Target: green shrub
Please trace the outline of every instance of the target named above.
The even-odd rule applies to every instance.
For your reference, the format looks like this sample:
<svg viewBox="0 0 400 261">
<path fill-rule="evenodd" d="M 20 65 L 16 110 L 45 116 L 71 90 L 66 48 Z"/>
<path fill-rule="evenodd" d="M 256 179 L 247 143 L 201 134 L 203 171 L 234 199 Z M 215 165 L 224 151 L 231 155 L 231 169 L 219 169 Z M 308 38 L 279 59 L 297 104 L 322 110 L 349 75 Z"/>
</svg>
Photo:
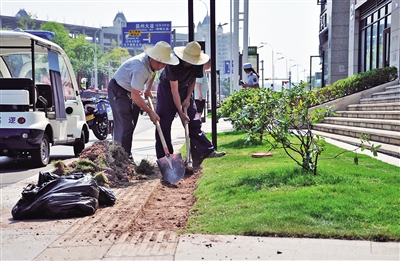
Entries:
<svg viewBox="0 0 400 261">
<path fill-rule="evenodd" d="M 76 161 L 76 166 L 74 170 L 76 172 L 78 172 L 89 173 L 93 175 L 98 169 L 97 165 L 95 163 L 88 159 L 84 158 L 85 159 L 80 159 Z"/>
<path fill-rule="evenodd" d="M 228 97 L 217 112 L 219 118 L 224 118 L 229 121 L 230 121 L 234 129 L 244 131 L 249 134 L 246 142 L 250 142 L 256 144 L 262 141 L 264 133 L 269 125 L 273 122 L 274 116 L 273 114 L 276 107 L 278 107 L 279 99 L 283 94 L 283 93 L 264 88 L 251 88 L 247 89 L 243 89 L 238 92 L 236 92 Z"/>
<path fill-rule="evenodd" d="M 137 165 L 136 169 L 135 169 L 137 173 L 142 174 L 148 175 L 152 174 L 155 168 L 155 166 L 154 165 L 150 163 L 150 161 L 146 159 L 142 159 L 138 166 Z"/>
<path fill-rule="evenodd" d="M 333 100 L 371 88 L 394 80 L 398 77 L 398 69 L 393 66 L 391 67 L 378 68 L 368 71 L 353 75 L 347 78 L 338 80 L 331 85 L 324 87 L 318 90 L 316 94 L 319 99 L 323 102 L 327 102 Z"/>
<path fill-rule="evenodd" d="M 93 177 L 96 181 L 98 185 L 103 186 L 108 186 L 109 182 L 107 177 L 105 173 L 103 171 L 99 171 L 99 172 L 94 173 Z"/>
</svg>

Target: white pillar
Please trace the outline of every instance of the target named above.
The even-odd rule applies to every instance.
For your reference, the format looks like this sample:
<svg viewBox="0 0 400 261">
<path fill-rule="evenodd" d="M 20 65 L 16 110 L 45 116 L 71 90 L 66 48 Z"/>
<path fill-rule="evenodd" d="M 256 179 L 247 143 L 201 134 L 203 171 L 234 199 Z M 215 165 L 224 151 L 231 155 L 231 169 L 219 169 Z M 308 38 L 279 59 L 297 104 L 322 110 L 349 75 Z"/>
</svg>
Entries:
<svg viewBox="0 0 400 261">
<path fill-rule="evenodd" d="M 244 20 L 243 27 L 243 50 L 242 54 L 243 54 L 242 58 L 242 62 L 243 64 L 248 62 L 248 41 L 249 37 L 248 32 L 249 32 L 248 27 L 248 20 L 249 6 L 249 2 L 248 0 L 244 0 L 244 5 L 243 22 Z M 247 82 L 247 75 L 241 67 L 242 71 L 243 80 L 246 82 Z"/>
<path fill-rule="evenodd" d="M 230 95 L 232 94 L 234 86 L 233 77 L 232 78 L 233 72 L 232 68 L 233 58 L 233 37 L 233 9 L 232 0 L 230 0 L 230 24 L 229 22 L 230 28 L 230 66 L 229 70 L 230 88 Z"/>
<path fill-rule="evenodd" d="M 233 59 L 234 63 L 233 74 L 233 81 L 234 89 L 236 90 L 240 89 L 238 88 L 239 64 L 239 46 L 238 48 L 239 40 L 239 34 L 238 36 L 239 28 L 239 0 L 231 0 L 234 1 L 234 11 L 233 9 L 234 16 L 233 21 L 234 21 L 233 42 L 234 47 L 233 50 Z"/>
</svg>

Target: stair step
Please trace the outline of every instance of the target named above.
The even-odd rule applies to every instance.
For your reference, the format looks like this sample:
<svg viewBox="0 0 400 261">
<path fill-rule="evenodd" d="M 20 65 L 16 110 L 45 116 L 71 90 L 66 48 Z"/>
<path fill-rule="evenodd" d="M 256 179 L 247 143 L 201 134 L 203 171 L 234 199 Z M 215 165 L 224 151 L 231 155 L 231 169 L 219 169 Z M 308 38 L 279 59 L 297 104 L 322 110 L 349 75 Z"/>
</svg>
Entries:
<svg viewBox="0 0 400 261">
<path fill-rule="evenodd" d="M 367 98 L 363 98 L 359 100 L 359 103 L 362 104 L 368 104 L 385 103 L 391 103 L 400 102 L 400 96 L 393 96 L 389 97 L 385 97 Z"/>
<path fill-rule="evenodd" d="M 381 110 L 389 111 L 396 110 L 400 110 L 400 102 L 394 102 L 390 103 L 386 103 L 368 104 L 351 104 L 347 106 L 348 110 L 351 111 L 356 111 L 354 110 L 363 111 L 367 111 L 376 110 L 374 111 Z"/>
<path fill-rule="evenodd" d="M 400 89 L 400 85 L 396 85 L 392 86 L 389 86 L 384 89 L 390 91 L 391 90 L 395 90 Z"/>
<path fill-rule="evenodd" d="M 400 131 L 400 121 L 396 120 L 392 120 L 372 119 L 359 118 L 337 117 L 325 117 L 324 121 L 322 122 L 329 124 L 341 125 L 357 127 L 368 128 L 385 130 L 394 131 Z"/>
<path fill-rule="evenodd" d="M 389 97 L 400 96 L 400 89 L 395 89 L 393 90 L 389 90 L 389 91 L 387 90 L 383 92 L 381 92 L 373 93 L 372 95 L 373 99 L 375 97 Z"/>
<path fill-rule="evenodd" d="M 356 146 L 360 144 L 360 139 L 361 134 L 366 134 L 370 136 L 371 144 L 378 145 L 380 142 L 383 146 L 378 151 L 400 158 L 400 84 L 396 83 L 396 85 L 382 86 L 371 92 L 367 92 L 359 97 L 367 97 L 359 99 L 358 104 L 349 104 L 345 110 L 336 111 L 337 117 L 326 117 L 323 123 L 313 125 L 313 132 L 317 134 L 322 132 L 326 136 L 333 137 L 336 139 Z M 347 99 L 346 101 L 358 102 L 355 99 Z M 344 108 L 340 104 L 336 108 Z"/>
<path fill-rule="evenodd" d="M 381 130 L 368 128 L 357 127 L 337 125 L 322 123 L 313 125 L 313 129 L 346 136 L 357 138 L 361 137 L 361 133 L 370 135 L 370 140 L 394 145 L 400 145 L 400 132 L 396 131 Z"/>
<path fill-rule="evenodd" d="M 336 113 L 339 117 L 360 118 L 377 119 L 396 120 L 400 120 L 400 111 L 336 111 Z"/>
<path fill-rule="evenodd" d="M 349 137 L 323 131 L 313 130 L 313 134 L 316 134 L 326 138 L 330 138 L 339 141 L 356 146 L 360 146 L 360 140 L 357 138 Z M 400 158 L 400 147 L 398 146 L 385 143 L 379 143 L 381 142 L 377 143 L 372 143 L 375 145 L 373 146 L 381 145 L 381 148 L 378 149 L 378 153 L 382 153 L 388 155 L 398 158 Z M 365 144 L 368 149 L 372 146 L 369 144 Z"/>
</svg>

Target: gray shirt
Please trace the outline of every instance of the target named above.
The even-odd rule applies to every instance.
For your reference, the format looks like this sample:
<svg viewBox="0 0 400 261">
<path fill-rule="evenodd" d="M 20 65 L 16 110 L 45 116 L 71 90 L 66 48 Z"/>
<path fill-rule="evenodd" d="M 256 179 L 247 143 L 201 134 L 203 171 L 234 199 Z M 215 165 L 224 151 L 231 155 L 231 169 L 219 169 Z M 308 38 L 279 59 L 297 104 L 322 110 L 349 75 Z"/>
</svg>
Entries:
<svg viewBox="0 0 400 261">
<path fill-rule="evenodd" d="M 150 80 L 154 73 L 151 68 L 149 58 L 144 52 L 131 58 L 125 61 L 118 69 L 115 73 L 113 78 L 115 79 L 118 84 L 130 93 L 132 88 L 139 91 L 145 89 L 145 84 Z"/>
<path fill-rule="evenodd" d="M 203 72 L 203 77 L 201 78 L 196 78 L 196 83 L 200 83 L 201 85 L 201 91 L 203 99 L 206 99 L 207 93 L 209 86 L 208 78 L 206 73 L 204 69 Z M 199 94 L 197 89 L 195 86 L 194 91 L 194 98 L 197 99 L 199 98 Z"/>
</svg>

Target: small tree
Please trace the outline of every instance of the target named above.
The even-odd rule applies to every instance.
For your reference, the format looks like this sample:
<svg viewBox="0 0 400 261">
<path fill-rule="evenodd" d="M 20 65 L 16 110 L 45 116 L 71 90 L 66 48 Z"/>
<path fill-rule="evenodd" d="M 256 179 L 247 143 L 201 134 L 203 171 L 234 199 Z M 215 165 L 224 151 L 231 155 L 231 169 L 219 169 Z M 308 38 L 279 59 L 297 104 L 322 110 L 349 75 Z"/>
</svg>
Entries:
<svg viewBox="0 0 400 261">
<path fill-rule="evenodd" d="M 316 109 L 310 113 L 309 108 L 315 104 L 319 103 L 314 91 L 305 90 L 305 84 L 298 86 L 294 86 L 292 90 L 286 90 L 279 92 L 263 88 L 242 90 L 230 96 L 219 110 L 218 116 L 223 117 L 230 121 L 235 129 L 246 131 L 248 134 L 247 142 L 262 141 L 264 136 L 270 136 L 265 141 L 272 145 L 272 148 L 283 148 L 288 156 L 306 171 L 316 174 L 318 157 L 324 151 L 325 140 L 321 137 L 312 133 L 312 125 L 322 121 L 326 114 L 331 114 L 330 108 Z"/>
<path fill-rule="evenodd" d="M 312 134 L 312 125 L 323 121 L 324 117 L 333 113 L 329 107 L 315 109 L 311 113 L 309 109 L 313 104 L 318 104 L 319 102 L 315 95 L 315 91 L 305 89 L 305 84 L 301 85 L 295 86 L 290 90 L 284 91 L 272 114 L 276 117 L 276 121 L 268 127 L 268 132 L 274 140 L 270 141 L 274 148 L 280 146 L 285 150 L 286 154 L 307 172 L 312 172 L 315 176 L 317 169 L 319 155 L 324 151 L 325 145 L 325 140 L 321 136 Z"/>
</svg>

